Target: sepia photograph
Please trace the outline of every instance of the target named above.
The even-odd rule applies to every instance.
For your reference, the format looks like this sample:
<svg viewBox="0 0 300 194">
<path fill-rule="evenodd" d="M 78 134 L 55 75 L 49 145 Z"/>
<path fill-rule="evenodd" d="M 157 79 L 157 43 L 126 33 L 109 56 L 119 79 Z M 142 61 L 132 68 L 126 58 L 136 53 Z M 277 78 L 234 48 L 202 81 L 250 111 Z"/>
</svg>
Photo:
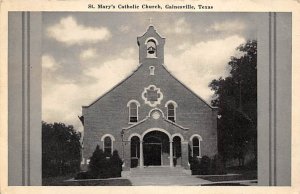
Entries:
<svg viewBox="0 0 300 194">
<path fill-rule="evenodd" d="M 42 166 L 43 184 L 76 185 L 255 185 L 257 181 L 257 45 L 255 13 L 93 13 L 43 13 L 42 54 Z M 60 182 L 51 183 L 56 177 Z M 62 175 L 67 180 L 61 180 Z"/>
</svg>

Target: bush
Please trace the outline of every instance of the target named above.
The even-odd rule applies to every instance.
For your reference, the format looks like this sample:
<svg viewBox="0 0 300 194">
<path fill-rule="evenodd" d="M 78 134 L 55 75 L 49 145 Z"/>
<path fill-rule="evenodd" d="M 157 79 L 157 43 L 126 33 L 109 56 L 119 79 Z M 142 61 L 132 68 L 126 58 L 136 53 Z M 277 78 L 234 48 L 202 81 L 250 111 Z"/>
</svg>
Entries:
<svg viewBox="0 0 300 194">
<path fill-rule="evenodd" d="M 96 176 L 89 171 L 85 172 L 81 172 L 77 174 L 75 178 L 76 180 L 81 179 L 93 179 L 98 178 Z"/>
<path fill-rule="evenodd" d="M 200 174 L 205 175 L 206 175 L 210 174 L 211 168 L 211 161 L 209 157 L 207 156 L 203 156 L 200 161 Z"/>
<path fill-rule="evenodd" d="M 199 159 L 196 157 L 191 157 L 190 160 L 190 168 L 192 172 L 192 175 L 205 175 L 210 174 L 211 168 L 211 161 L 209 157 L 208 156 L 204 156 L 200 159 Z"/>
<path fill-rule="evenodd" d="M 90 158 L 89 169 L 90 173 L 93 174 L 99 178 L 106 178 L 108 175 L 109 171 L 108 166 L 109 168 L 109 163 L 107 157 L 106 159 L 106 154 L 100 149 L 98 145 L 97 146 L 94 152 L 93 153 L 92 157 Z"/>
<path fill-rule="evenodd" d="M 190 168 L 192 172 L 192 175 L 213 175 L 226 174 L 226 170 L 221 156 L 219 155 L 215 155 L 212 160 L 207 156 L 203 156 L 203 157 L 199 159 L 196 157 L 191 157 L 190 160 Z"/>
<path fill-rule="evenodd" d="M 221 156 L 217 154 L 218 155 L 215 155 L 213 160 L 212 161 L 211 170 L 211 174 L 219 175 L 222 174 L 226 174 L 226 169 L 223 161 Z"/>
<path fill-rule="evenodd" d="M 257 170 L 257 160 L 258 159 L 254 158 L 252 159 L 246 164 L 244 168 L 248 170 Z"/>
<path fill-rule="evenodd" d="M 190 165 L 190 170 L 191 168 L 192 175 L 196 175 L 200 174 L 199 170 L 200 166 L 200 160 L 199 162 L 198 158 L 194 157 L 191 157 L 189 161 Z"/>
<path fill-rule="evenodd" d="M 204 156 L 200 159 L 193 157 L 190 158 L 190 168 L 192 172 L 192 175 L 203 175 L 216 174 L 214 175 L 222 174 L 226 174 L 226 170 L 221 156 L 216 154 L 212 160 L 207 156 Z"/>
<path fill-rule="evenodd" d="M 116 150 L 112 152 L 114 153 L 113 154 L 111 158 L 110 159 L 110 164 L 111 170 L 110 168 L 111 176 L 114 177 L 121 177 L 122 166 L 123 162 L 122 162 L 121 158 L 120 158 L 117 150 Z"/>
<path fill-rule="evenodd" d="M 118 154 L 118 151 L 114 151 L 112 157 L 110 154 L 108 155 L 103 152 L 99 147 L 98 144 L 91 158 L 90 159 L 89 167 L 87 172 L 81 172 L 74 178 L 77 179 L 89 179 L 106 178 L 119 177 L 121 176 L 122 166 L 122 161 Z"/>
</svg>

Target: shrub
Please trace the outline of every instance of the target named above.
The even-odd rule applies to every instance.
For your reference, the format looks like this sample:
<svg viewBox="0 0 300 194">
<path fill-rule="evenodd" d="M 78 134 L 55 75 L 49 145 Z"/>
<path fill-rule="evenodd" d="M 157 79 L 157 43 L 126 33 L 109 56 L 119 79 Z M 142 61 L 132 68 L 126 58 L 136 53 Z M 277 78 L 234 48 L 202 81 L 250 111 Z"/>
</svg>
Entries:
<svg viewBox="0 0 300 194">
<path fill-rule="evenodd" d="M 222 174 L 226 174 L 226 171 L 224 163 L 221 156 L 217 154 L 218 155 L 215 155 L 212 161 L 211 170 L 211 174 L 219 175 Z"/>
<path fill-rule="evenodd" d="M 245 165 L 245 169 L 250 170 L 257 170 L 257 160 L 258 159 L 254 158 L 252 159 Z"/>
<path fill-rule="evenodd" d="M 190 168 L 192 172 L 192 175 L 205 175 L 210 174 L 211 170 L 211 161 L 209 157 L 208 156 L 204 156 L 200 159 L 199 159 L 196 157 L 191 157 L 190 160 Z"/>
<path fill-rule="evenodd" d="M 123 162 L 122 162 L 121 158 L 120 158 L 117 150 L 114 150 L 113 153 L 112 157 L 110 159 L 110 166 L 111 170 L 110 168 L 111 176 L 114 177 L 121 177 L 122 166 Z"/>
<path fill-rule="evenodd" d="M 192 175 L 197 175 L 201 173 L 199 171 L 200 167 L 200 160 L 199 162 L 198 158 L 194 157 L 190 157 L 189 164 L 190 162 L 190 168 L 192 172 Z"/>
<path fill-rule="evenodd" d="M 96 176 L 89 171 L 85 171 L 87 172 L 80 172 L 76 175 L 75 179 L 77 180 L 78 179 L 93 179 L 98 178 Z"/>
<path fill-rule="evenodd" d="M 103 176 L 104 178 L 107 173 L 108 162 L 106 158 L 106 156 L 103 152 L 99 147 L 98 144 L 94 152 L 93 153 L 92 157 L 90 158 L 89 169 L 90 173 L 94 174 L 98 177 L 99 176 Z"/>
<path fill-rule="evenodd" d="M 121 176 L 122 166 L 122 161 L 120 157 L 119 156 L 118 151 L 114 150 L 113 155 L 108 155 L 103 152 L 99 147 L 98 144 L 91 158 L 90 159 L 89 167 L 87 172 L 81 172 L 74 178 L 77 179 L 87 179 L 106 178 L 119 177 Z"/>
<path fill-rule="evenodd" d="M 211 161 L 209 157 L 207 156 L 203 156 L 200 161 L 200 174 L 205 175 L 210 174 L 211 168 Z"/>
</svg>

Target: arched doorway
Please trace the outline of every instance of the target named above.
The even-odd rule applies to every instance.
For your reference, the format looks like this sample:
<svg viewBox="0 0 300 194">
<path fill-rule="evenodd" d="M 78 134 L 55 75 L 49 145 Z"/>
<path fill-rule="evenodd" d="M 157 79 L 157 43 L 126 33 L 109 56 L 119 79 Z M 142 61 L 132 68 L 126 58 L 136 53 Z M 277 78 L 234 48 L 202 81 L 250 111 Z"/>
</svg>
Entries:
<svg viewBox="0 0 300 194">
<path fill-rule="evenodd" d="M 147 166 L 157 166 L 170 165 L 170 161 L 169 157 L 170 153 L 170 143 L 169 136 L 163 132 L 159 131 L 151 131 L 144 135 L 143 140 L 143 147 L 144 165 Z"/>
<path fill-rule="evenodd" d="M 173 160 L 174 166 L 181 166 L 182 162 L 182 158 L 181 139 L 179 136 L 175 136 L 173 139 Z"/>
<path fill-rule="evenodd" d="M 134 168 L 138 166 L 139 165 L 140 157 L 140 140 L 138 136 L 133 136 L 132 138 L 131 136 L 130 143 L 130 149 L 131 147 L 130 151 L 132 152 L 130 152 L 131 156 L 131 168 Z"/>
</svg>

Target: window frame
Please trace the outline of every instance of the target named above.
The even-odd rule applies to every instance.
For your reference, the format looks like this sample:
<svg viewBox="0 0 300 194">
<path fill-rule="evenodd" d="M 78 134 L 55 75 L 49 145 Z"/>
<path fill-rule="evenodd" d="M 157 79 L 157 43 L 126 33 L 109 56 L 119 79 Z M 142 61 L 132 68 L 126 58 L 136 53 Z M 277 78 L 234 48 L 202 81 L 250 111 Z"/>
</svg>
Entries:
<svg viewBox="0 0 300 194">
<path fill-rule="evenodd" d="M 192 146 L 191 153 L 192 151 L 191 156 L 193 157 L 202 158 L 201 145 L 202 137 L 200 135 L 196 134 L 195 134 L 191 136 L 190 140 L 192 145 L 191 148 Z M 194 147 L 198 147 L 198 156 L 195 156 L 194 153 Z M 194 138 L 197 138 L 198 142 L 198 145 L 196 146 L 194 146 Z"/>
<path fill-rule="evenodd" d="M 140 142 L 135 142 L 133 145 L 131 141 L 130 148 L 130 155 L 131 159 L 139 159 L 140 158 L 139 153 L 140 155 L 140 149 L 139 151 L 140 146 L 140 144 L 139 146 Z M 135 150 L 134 155 L 133 157 L 132 151 L 132 147 L 134 147 L 134 152 Z"/>
<path fill-rule="evenodd" d="M 114 143 L 115 139 L 113 135 L 109 134 L 104 134 L 106 135 L 103 135 L 101 139 L 103 148 L 103 152 L 106 153 L 105 150 L 106 146 L 105 148 L 105 138 L 109 137 L 111 141 L 111 154 L 113 154 Z"/>
<path fill-rule="evenodd" d="M 167 120 L 168 120 L 172 122 L 176 123 L 177 117 L 176 119 L 177 109 L 178 106 L 176 102 L 172 100 L 169 100 L 165 105 L 165 106 L 167 109 L 167 118 L 166 116 Z M 170 117 L 169 114 L 169 105 L 172 104 L 174 109 L 173 110 L 174 116 L 171 117 L 174 117 L 174 121 L 168 118 Z"/>
<path fill-rule="evenodd" d="M 112 154 L 112 143 L 113 145 L 111 137 L 107 136 L 104 138 L 103 145 L 103 151 L 105 154 L 109 152 L 106 152 L 106 149 L 110 149 L 110 153 Z M 109 139 L 110 143 L 110 145 L 108 146 L 106 146 L 106 140 Z"/>
<path fill-rule="evenodd" d="M 128 120 L 129 122 L 127 123 L 131 124 L 134 124 L 139 122 L 139 111 L 140 103 L 136 100 L 131 100 L 127 103 L 128 111 Z M 131 105 L 134 104 L 135 104 L 136 108 L 136 122 L 132 121 L 131 120 L 132 116 L 131 115 Z"/>
<path fill-rule="evenodd" d="M 138 121 L 138 107 L 136 103 L 132 102 L 131 104 L 130 102 L 129 109 L 129 122 L 132 123 L 137 123 Z M 135 112 L 135 114 L 132 113 Z M 134 110 L 136 111 L 133 111 Z"/>
</svg>

